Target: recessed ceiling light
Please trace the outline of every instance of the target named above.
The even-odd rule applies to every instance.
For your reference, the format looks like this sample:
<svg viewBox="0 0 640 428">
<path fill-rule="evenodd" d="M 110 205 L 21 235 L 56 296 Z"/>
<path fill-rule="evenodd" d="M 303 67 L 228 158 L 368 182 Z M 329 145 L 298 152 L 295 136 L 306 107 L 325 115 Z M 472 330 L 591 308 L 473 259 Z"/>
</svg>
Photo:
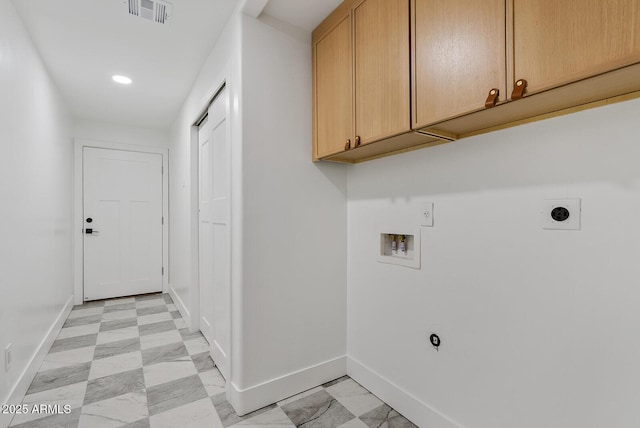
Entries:
<svg viewBox="0 0 640 428">
<path fill-rule="evenodd" d="M 113 75 L 112 77 L 113 81 L 114 81 L 121 84 L 127 85 L 132 83 L 132 79 L 128 77 L 121 75 Z"/>
</svg>

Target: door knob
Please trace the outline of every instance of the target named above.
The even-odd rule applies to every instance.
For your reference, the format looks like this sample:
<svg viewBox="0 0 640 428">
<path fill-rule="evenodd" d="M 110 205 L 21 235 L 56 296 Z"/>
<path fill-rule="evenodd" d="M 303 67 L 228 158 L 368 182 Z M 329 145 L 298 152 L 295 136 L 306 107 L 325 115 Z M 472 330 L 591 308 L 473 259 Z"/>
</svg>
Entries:
<svg viewBox="0 0 640 428">
<path fill-rule="evenodd" d="M 99 234 L 99 231 L 95 230 L 91 228 L 86 228 L 85 230 L 85 234 Z"/>
</svg>

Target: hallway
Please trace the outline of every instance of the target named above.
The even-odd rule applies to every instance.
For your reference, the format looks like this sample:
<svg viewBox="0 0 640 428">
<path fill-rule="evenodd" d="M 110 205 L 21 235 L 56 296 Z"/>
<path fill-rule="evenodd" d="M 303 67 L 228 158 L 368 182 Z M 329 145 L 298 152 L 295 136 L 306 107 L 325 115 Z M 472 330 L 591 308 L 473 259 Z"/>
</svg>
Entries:
<svg viewBox="0 0 640 428">
<path fill-rule="evenodd" d="M 23 400 L 29 410 L 35 405 L 50 405 L 58 414 L 31 412 L 14 417 L 11 426 L 24 428 L 111 427 L 275 427 L 358 428 L 374 427 L 407 428 L 415 426 L 377 398 L 346 376 L 242 417 L 236 414 L 226 399 L 225 382 L 209 356 L 208 345 L 200 332 L 190 333 L 168 294 L 153 294 L 87 303 L 73 309 Z"/>
</svg>

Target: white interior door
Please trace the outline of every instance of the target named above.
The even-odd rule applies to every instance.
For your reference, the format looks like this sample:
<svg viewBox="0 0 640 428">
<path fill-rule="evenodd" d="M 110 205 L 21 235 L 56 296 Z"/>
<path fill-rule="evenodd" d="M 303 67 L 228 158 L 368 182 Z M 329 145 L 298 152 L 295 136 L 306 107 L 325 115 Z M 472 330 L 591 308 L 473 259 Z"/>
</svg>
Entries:
<svg viewBox="0 0 640 428">
<path fill-rule="evenodd" d="M 212 357 L 224 377 L 228 379 L 228 360 L 230 345 L 230 226 L 230 145 L 229 130 L 227 121 L 228 103 L 227 91 L 223 90 L 216 98 L 209 109 L 207 119 L 199 126 L 199 159 L 200 219 L 199 223 L 200 309 L 200 329 L 211 345 Z"/>
<path fill-rule="evenodd" d="M 162 155 L 85 147 L 83 151 L 84 276 L 84 301 L 162 291 L 163 261 L 162 226 Z"/>
</svg>

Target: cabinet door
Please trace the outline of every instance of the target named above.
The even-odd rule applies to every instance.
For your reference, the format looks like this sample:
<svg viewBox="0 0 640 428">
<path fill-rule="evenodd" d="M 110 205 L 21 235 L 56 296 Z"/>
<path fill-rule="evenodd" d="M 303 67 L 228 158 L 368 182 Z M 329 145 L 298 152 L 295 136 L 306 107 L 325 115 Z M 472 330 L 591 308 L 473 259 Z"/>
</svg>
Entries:
<svg viewBox="0 0 640 428">
<path fill-rule="evenodd" d="M 352 84 L 353 70 L 351 23 L 350 16 L 347 16 L 330 32 L 316 43 L 314 68 L 315 74 L 315 99 L 316 117 L 315 126 L 316 148 L 315 157 L 320 158 L 343 151 L 347 140 L 351 140 L 353 135 L 353 88 Z"/>
<path fill-rule="evenodd" d="M 514 0 L 514 18 L 513 22 L 514 40 L 514 78 L 528 80 L 527 92 L 535 92 L 578 80 L 640 61 L 640 0 Z"/>
<path fill-rule="evenodd" d="M 414 0 L 414 19 L 413 38 L 414 60 L 414 128 L 423 126 L 484 108 L 485 102 L 491 89 L 495 88 L 499 90 L 499 100 L 506 100 L 506 68 L 505 45 L 506 32 L 505 19 L 505 0 Z"/>
<path fill-rule="evenodd" d="M 356 138 L 360 137 L 361 144 L 365 144 L 410 130 L 410 89 L 409 4 L 408 0 L 365 0 L 354 9 L 355 71 L 355 116 Z"/>
</svg>

